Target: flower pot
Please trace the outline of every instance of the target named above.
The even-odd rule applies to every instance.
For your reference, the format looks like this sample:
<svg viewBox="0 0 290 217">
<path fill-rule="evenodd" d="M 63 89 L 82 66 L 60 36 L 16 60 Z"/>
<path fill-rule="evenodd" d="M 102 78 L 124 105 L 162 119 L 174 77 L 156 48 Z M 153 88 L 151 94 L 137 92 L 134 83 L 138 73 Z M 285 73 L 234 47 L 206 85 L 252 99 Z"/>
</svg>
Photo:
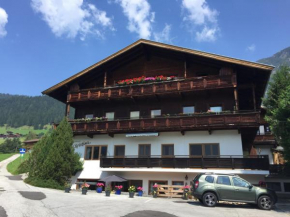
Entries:
<svg viewBox="0 0 290 217">
<path fill-rule="evenodd" d="M 82 194 L 85 195 L 86 195 L 88 190 L 86 189 L 82 189 Z"/>
<path fill-rule="evenodd" d="M 70 187 L 66 187 L 65 189 L 65 193 L 70 193 L 70 189 L 71 191 Z"/>
<path fill-rule="evenodd" d="M 134 198 L 134 196 L 135 192 L 129 192 L 129 198 Z"/>
<path fill-rule="evenodd" d="M 97 187 L 96 192 L 98 193 L 102 193 L 102 187 Z"/>
<path fill-rule="evenodd" d="M 153 193 L 152 191 L 153 198 L 157 198 L 157 188 L 155 187 L 153 187 Z"/>
<path fill-rule="evenodd" d="M 106 195 L 106 196 L 110 197 L 110 195 L 111 191 L 105 191 Z"/>
<path fill-rule="evenodd" d="M 142 196 L 143 195 L 143 191 L 138 191 L 138 196 Z"/>
<path fill-rule="evenodd" d="M 121 189 L 117 189 L 115 193 L 117 195 L 121 195 Z"/>
</svg>

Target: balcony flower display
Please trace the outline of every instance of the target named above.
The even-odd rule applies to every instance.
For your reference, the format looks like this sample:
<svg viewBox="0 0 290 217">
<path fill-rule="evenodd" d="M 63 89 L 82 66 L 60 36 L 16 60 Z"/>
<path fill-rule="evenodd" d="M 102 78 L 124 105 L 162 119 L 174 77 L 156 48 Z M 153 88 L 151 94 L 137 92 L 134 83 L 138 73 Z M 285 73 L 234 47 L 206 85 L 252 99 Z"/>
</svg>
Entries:
<svg viewBox="0 0 290 217">
<path fill-rule="evenodd" d="M 116 84 L 122 86 L 134 84 L 146 83 L 157 82 L 164 81 L 168 81 L 176 79 L 176 76 L 168 76 L 158 75 L 160 76 L 151 77 L 147 77 L 143 76 L 136 78 L 120 80 Z"/>
<path fill-rule="evenodd" d="M 103 190 L 104 184 L 102 183 L 98 183 L 96 184 L 97 188 L 97 190 L 96 188 L 97 193 L 102 193 L 102 188 Z"/>
<path fill-rule="evenodd" d="M 142 187 L 138 187 L 137 189 L 138 193 L 138 196 L 142 196 L 143 194 L 143 188 Z"/>
<path fill-rule="evenodd" d="M 120 195 L 121 193 L 121 191 L 123 187 L 122 185 L 118 185 L 120 186 L 115 186 L 115 193 L 116 195 Z"/>
</svg>

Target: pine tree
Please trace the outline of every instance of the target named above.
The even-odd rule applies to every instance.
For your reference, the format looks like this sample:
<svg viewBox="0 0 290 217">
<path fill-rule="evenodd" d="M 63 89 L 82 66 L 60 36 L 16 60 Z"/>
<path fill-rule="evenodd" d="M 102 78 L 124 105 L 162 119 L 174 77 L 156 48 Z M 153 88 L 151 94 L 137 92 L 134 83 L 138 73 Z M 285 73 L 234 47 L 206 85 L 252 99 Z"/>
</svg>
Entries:
<svg viewBox="0 0 290 217">
<path fill-rule="evenodd" d="M 57 182 L 61 185 L 64 185 L 65 181 L 77 172 L 77 171 L 82 169 L 82 163 L 80 162 L 80 158 L 78 154 L 74 152 L 73 143 L 73 135 L 72 130 L 70 125 L 65 118 L 64 118 L 59 125 L 56 130 L 53 130 L 51 134 L 47 135 L 37 143 L 33 149 L 32 155 L 29 163 L 30 165 L 29 177 L 35 177 L 39 178 L 43 180 L 47 180 L 51 179 Z"/>
<path fill-rule="evenodd" d="M 286 66 L 282 66 L 273 76 L 272 80 L 269 85 L 267 96 L 263 101 L 267 111 L 265 119 L 270 125 L 271 130 L 272 130 L 279 145 L 281 145 L 284 149 L 284 158 L 290 162 L 290 68 Z"/>
</svg>

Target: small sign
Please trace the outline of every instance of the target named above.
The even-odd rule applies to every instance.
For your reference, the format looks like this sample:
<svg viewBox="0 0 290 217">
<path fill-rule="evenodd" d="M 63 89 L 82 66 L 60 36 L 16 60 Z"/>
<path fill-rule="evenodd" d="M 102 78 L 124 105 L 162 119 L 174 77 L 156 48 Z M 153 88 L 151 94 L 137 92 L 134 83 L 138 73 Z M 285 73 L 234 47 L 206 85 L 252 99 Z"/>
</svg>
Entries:
<svg viewBox="0 0 290 217">
<path fill-rule="evenodd" d="M 25 154 L 26 149 L 24 148 L 20 148 L 20 154 Z"/>
<path fill-rule="evenodd" d="M 159 133 L 132 133 L 130 134 L 126 134 L 126 137 L 144 137 L 155 136 L 159 136 Z"/>
</svg>

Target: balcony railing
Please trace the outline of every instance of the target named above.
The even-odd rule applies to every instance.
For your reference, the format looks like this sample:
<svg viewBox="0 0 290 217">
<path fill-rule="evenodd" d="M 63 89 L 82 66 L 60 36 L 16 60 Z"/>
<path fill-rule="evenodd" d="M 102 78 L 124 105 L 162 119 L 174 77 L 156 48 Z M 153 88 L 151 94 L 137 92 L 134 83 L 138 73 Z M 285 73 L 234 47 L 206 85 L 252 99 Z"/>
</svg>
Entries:
<svg viewBox="0 0 290 217">
<path fill-rule="evenodd" d="M 178 92 L 185 92 L 197 90 L 211 89 L 222 88 L 235 87 L 237 84 L 236 78 L 236 74 L 231 75 L 217 76 L 205 76 L 186 79 L 179 79 L 171 81 L 167 81 L 150 83 L 139 84 L 124 86 L 117 86 L 101 88 L 90 89 L 86 89 L 75 92 L 68 93 L 67 102 L 73 102 L 93 100 L 111 99 L 118 98 L 134 97 L 159 94 L 164 94 Z"/>
<path fill-rule="evenodd" d="M 285 169 L 285 165 L 281 164 L 283 165 L 279 164 L 281 165 L 275 164 L 270 164 L 269 167 L 270 175 L 277 176 L 282 175 L 286 175 L 290 176 L 290 174 L 286 174 Z"/>
<path fill-rule="evenodd" d="M 132 156 L 126 156 L 122 158 L 118 157 L 102 157 L 100 160 L 100 167 L 105 168 L 117 167 L 126 168 L 153 168 L 157 167 L 162 168 L 195 168 L 208 169 L 212 168 L 229 169 L 240 169 L 263 170 L 269 170 L 269 160 L 267 155 L 263 156 L 240 156 L 235 155 L 231 156 L 200 156 L 196 157 L 184 156 L 175 156 L 171 157 L 157 156 L 144 157 Z"/>
<path fill-rule="evenodd" d="M 259 134 L 261 135 L 256 135 L 255 140 L 254 138 L 254 143 L 257 144 L 269 144 L 273 145 L 277 143 L 276 142 L 274 135 L 270 133 L 268 133 L 263 135 Z"/>
<path fill-rule="evenodd" d="M 90 134 L 113 133 L 143 132 L 152 132 L 179 131 L 183 132 L 189 130 L 201 130 L 224 129 L 239 129 L 245 127 L 258 127 L 260 120 L 260 114 L 257 112 L 230 112 L 226 113 L 218 113 L 200 114 L 196 114 L 185 116 L 177 116 L 149 118 L 131 119 L 99 121 L 91 121 L 87 122 L 74 120 L 70 120 L 74 134 L 86 135 Z"/>
</svg>

